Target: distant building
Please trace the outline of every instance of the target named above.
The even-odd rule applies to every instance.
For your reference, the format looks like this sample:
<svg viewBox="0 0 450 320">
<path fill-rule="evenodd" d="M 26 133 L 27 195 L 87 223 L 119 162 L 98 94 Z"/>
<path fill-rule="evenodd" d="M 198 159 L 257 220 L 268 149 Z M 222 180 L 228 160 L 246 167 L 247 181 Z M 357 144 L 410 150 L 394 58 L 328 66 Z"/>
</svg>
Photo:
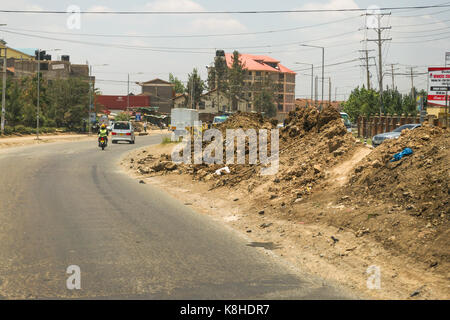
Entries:
<svg viewBox="0 0 450 320">
<path fill-rule="evenodd" d="M 40 71 L 43 77 L 44 78 L 49 80 L 66 79 L 73 77 L 83 78 L 87 80 L 90 79 L 89 74 L 89 66 L 86 64 L 70 64 L 70 56 L 62 56 L 60 61 L 52 60 L 51 55 L 47 55 L 43 50 L 41 53 L 40 67 Z M 36 75 L 38 68 L 37 52 L 35 56 L 30 55 L 19 50 L 8 47 L 4 41 L 0 40 L 0 48 L 4 56 L 4 50 L 6 47 L 8 74 L 18 78 Z M 1 60 L 0 64 L 3 65 L 3 60 Z M 95 78 L 92 77 L 93 82 Z"/>
<path fill-rule="evenodd" d="M 139 107 L 144 108 L 150 107 L 150 96 L 140 95 L 137 96 L 133 95 L 128 96 L 124 95 L 97 95 L 94 100 L 95 110 L 102 112 L 109 113 L 118 113 L 122 112 L 127 111 L 128 105 L 128 97 L 129 99 L 129 105 L 130 109 Z"/>
<path fill-rule="evenodd" d="M 189 99 L 187 94 L 183 93 L 178 93 L 180 94 L 176 94 L 175 98 L 173 98 L 174 103 L 173 107 L 176 108 L 186 108 L 188 103 L 188 99 Z"/>
<path fill-rule="evenodd" d="M 156 79 L 145 82 L 136 83 L 142 87 L 142 94 L 150 97 L 151 107 L 156 108 L 161 113 L 166 114 L 170 114 L 174 104 L 175 93 L 174 86 L 172 83 L 159 79 Z"/>
<path fill-rule="evenodd" d="M 256 111 L 253 101 L 258 91 L 258 86 L 262 85 L 267 80 L 275 86 L 275 97 L 277 112 L 277 118 L 283 119 L 287 116 L 288 112 L 295 109 L 295 81 L 296 73 L 281 64 L 279 60 L 267 56 L 246 54 L 240 54 L 240 59 L 246 71 L 244 80 L 245 84 L 242 98 L 248 101 L 247 111 Z M 233 54 L 229 53 L 224 54 L 220 49 L 216 54 L 216 59 L 225 58 L 228 68 L 232 67 L 233 59 L 232 61 Z"/>
<path fill-rule="evenodd" d="M 215 89 L 201 95 L 197 108 L 199 111 L 199 113 L 209 113 L 216 114 L 227 111 L 229 105 L 231 105 L 230 97 L 223 92 L 219 92 Z M 248 108 L 248 104 L 246 100 L 237 97 L 237 111 L 245 112 L 249 111 Z"/>
</svg>

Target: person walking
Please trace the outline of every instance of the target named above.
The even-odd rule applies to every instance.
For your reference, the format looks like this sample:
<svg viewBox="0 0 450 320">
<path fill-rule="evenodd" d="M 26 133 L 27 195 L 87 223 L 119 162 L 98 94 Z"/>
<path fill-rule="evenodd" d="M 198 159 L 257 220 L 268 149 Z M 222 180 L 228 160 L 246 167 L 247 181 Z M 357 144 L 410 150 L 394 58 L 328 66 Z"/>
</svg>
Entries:
<svg viewBox="0 0 450 320">
<path fill-rule="evenodd" d="M 144 129 L 145 134 L 147 131 L 147 121 L 145 121 L 143 125 Z"/>
</svg>

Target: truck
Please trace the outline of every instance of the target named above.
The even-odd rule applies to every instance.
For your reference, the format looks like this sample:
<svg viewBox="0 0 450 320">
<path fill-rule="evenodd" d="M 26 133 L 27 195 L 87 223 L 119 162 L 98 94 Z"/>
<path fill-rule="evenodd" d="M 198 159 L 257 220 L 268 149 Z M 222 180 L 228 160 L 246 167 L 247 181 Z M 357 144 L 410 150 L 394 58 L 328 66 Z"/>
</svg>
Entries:
<svg viewBox="0 0 450 320">
<path fill-rule="evenodd" d="M 192 128 L 199 123 L 199 113 L 197 110 L 185 108 L 174 108 L 171 112 L 171 123 L 169 129 L 174 132 L 176 136 L 185 135 L 186 131 L 191 132 Z"/>
</svg>

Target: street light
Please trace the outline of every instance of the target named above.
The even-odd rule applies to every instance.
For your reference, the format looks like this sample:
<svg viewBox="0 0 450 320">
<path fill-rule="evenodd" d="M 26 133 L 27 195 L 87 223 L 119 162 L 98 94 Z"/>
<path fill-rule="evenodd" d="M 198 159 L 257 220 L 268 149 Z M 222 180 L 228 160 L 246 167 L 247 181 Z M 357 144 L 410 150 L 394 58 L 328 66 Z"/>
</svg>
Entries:
<svg viewBox="0 0 450 320">
<path fill-rule="evenodd" d="M 308 45 L 304 44 L 300 44 L 300 46 L 316 48 L 318 48 L 322 49 L 322 92 L 321 105 L 323 104 L 324 98 L 324 50 L 325 48 L 320 46 Z"/>
<path fill-rule="evenodd" d="M 97 67 L 108 66 L 108 64 L 101 64 L 99 65 L 89 65 L 89 108 L 88 125 L 89 129 L 88 131 L 90 137 L 92 134 L 91 114 L 92 108 L 92 103 L 93 99 L 92 98 L 93 90 L 92 71 L 93 67 Z"/>
<path fill-rule="evenodd" d="M 313 86 L 314 79 L 313 81 L 314 75 L 314 65 L 312 64 L 299 62 L 295 62 L 295 64 L 310 65 L 311 65 L 311 73 L 312 71 L 311 76 L 311 104 L 313 100 L 313 90 L 314 84 Z"/>
<path fill-rule="evenodd" d="M 144 74 L 143 72 L 140 72 L 136 73 L 128 73 L 128 81 L 127 98 L 127 112 L 129 112 L 130 102 L 130 74 L 133 75 L 140 75 Z"/>
<path fill-rule="evenodd" d="M 38 55 L 37 77 L 37 108 L 36 127 L 36 140 L 40 140 L 39 135 L 40 115 L 40 61 L 41 51 L 59 51 L 62 49 L 48 49 L 44 50 L 42 49 L 37 49 Z"/>
</svg>

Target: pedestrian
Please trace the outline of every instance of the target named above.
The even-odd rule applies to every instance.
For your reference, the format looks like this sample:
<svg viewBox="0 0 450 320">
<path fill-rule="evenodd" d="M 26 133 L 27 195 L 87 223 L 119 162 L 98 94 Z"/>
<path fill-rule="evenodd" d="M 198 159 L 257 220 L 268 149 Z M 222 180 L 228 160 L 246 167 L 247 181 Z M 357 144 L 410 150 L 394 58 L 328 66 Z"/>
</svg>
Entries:
<svg viewBox="0 0 450 320">
<path fill-rule="evenodd" d="M 145 121 L 143 125 L 144 129 L 145 134 L 147 131 L 147 121 Z"/>
</svg>

